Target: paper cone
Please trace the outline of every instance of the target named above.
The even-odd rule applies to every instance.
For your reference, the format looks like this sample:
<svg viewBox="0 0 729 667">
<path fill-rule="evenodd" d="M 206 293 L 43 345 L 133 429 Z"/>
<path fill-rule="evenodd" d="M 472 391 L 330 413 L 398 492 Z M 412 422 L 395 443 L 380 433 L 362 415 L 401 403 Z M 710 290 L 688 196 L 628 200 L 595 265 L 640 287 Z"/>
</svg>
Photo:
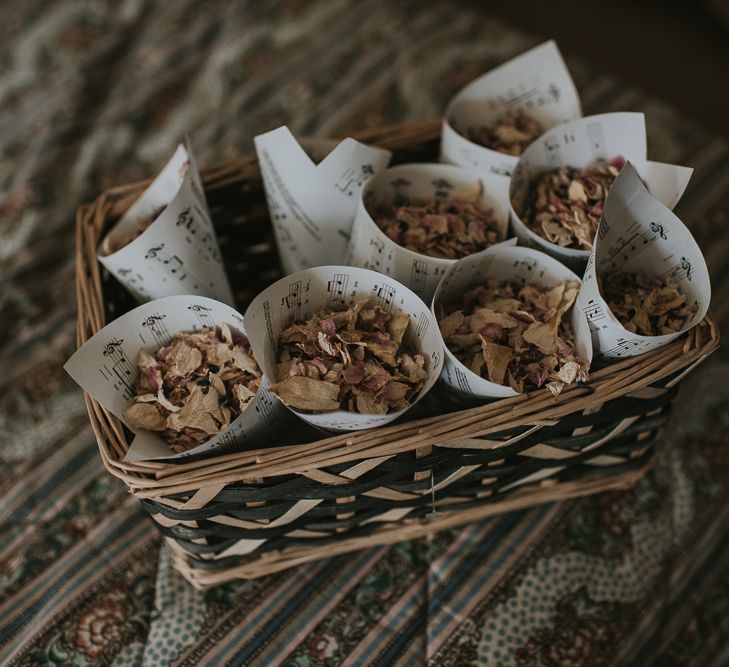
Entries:
<svg viewBox="0 0 729 667">
<path fill-rule="evenodd" d="M 99 262 L 142 302 L 173 295 L 191 294 L 213 298 L 231 305 L 235 302 L 226 274 L 194 157 L 189 147 L 180 144 L 172 157 L 159 175 L 122 217 L 100 244 Z M 137 222 L 156 213 L 163 206 L 161 213 L 141 235 L 114 252 L 109 252 L 121 239 L 128 238 L 137 227 Z"/>
<path fill-rule="evenodd" d="M 483 284 L 490 278 L 525 284 L 531 283 L 543 288 L 550 288 L 561 282 L 580 282 L 579 277 L 558 261 L 534 249 L 512 246 L 500 246 L 491 248 L 458 261 L 449 269 L 438 287 L 433 298 L 432 311 L 434 315 L 441 313 L 446 306 L 459 302 L 466 291 Z M 504 398 L 519 394 L 509 386 L 500 385 L 485 379 L 473 372 L 450 351 L 441 337 L 445 355 L 441 377 L 452 393 L 470 400 Z M 577 354 L 590 363 L 592 357 L 592 347 L 589 328 L 584 313 L 573 305 L 567 315 L 574 331 Z"/>
<path fill-rule="evenodd" d="M 362 192 L 362 197 L 355 217 L 346 264 L 374 270 L 390 276 L 419 295 L 428 304 L 438 283 L 448 269 L 457 260 L 435 258 L 406 249 L 393 241 L 377 226 L 373 216 L 380 206 L 395 202 L 406 204 L 410 200 L 430 200 L 450 196 L 459 189 L 480 180 L 483 186 L 481 202 L 485 209 L 492 209 L 503 238 L 508 236 L 508 179 L 499 175 L 482 173 L 456 166 L 426 163 L 402 165 L 385 170 L 367 182 Z"/>
<path fill-rule="evenodd" d="M 594 246 L 588 262 L 577 304 L 587 317 L 596 353 L 603 358 L 623 358 L 637 355 L 665 345 L 702 320 L 708 309 L 711 293 L 709 275 L 703 255 L 688 229 L 671 211 L 647 191 L 632 164 L 627 163 L 615 181 L 607 198 Z M 642 272 L 663 278 L 674 278 L 691 307 L 691 314 L 680 332 L 653 336 L 638 335 L 625 329 L 603 299 L 597 277 L 618 272 Z"/>
<path fill-rule="evenodd" d="M 203 297 L 184 295 L 163 298 L 141 305 L 110 323 L 77 350 L 63 367 L 77 383 L 106 409 L 124 422 L 123 411 L 132 403 L 138 375 L 137 359 L 140 350 L 152 354 L 165 345 L 179 332 L 229 324 L 245 334 L 242 316 L 231 307 L 217 301 Z M 267 385 L 264 381 L 245 411 L 224 431 L 201 445 L 182 453 L 173 454 L 168 444 L 155 432 L 132 429 L 135 436 L 124 461 L 163 460 L 177 460 L 215 450 L 222 453 L 243 448 L 262 438 L 273 426 L 283 413 L 281 406 L 267 390 Z"/>
<path fill-rule="evenodd" d="M 467 129 L 487 125 L 493 125 L 521 112 L 537 121 L 543 130 L 583 115 L 577 90 L 555 42 L 550 40 L 483 75 L 469 84 L 454 97 L 446 109 L 441 140 L 441 161 L 447 162 L 507 176 L 511 174 L 517 163 L 518 157 L 498 152 L 475 143 L 466 138 Z"/>
<path fill-rule="evenodd" d="M 412 318 L 404 338 L 406 345 L 425 357 L 428 377 L 413 403 L 406 409 L 382 415 L 358 413 L 340 410 L 312 415 L 291 409 L 299 417 L 316 427 L 333 431 L 351 431 L 385 425 L 401 416 L 424 396 L 437 380 L 443 361 L 442 345 L 436 322 L 428 308 L 418 296 L 392 279 L 368 270 L 343 266 L 323 266 L 302 271 L 279 280 L 256 297 L 245 313 L 248 336 L 255 356 L 267 377 L 275 379 L 278 356 L 278 342 L 281 331 L 293 321 L 302 321 L 323 310 L 347 307 L 361 300 L 367 299 L 387 310 L 407 312 Z"/>
</svg>

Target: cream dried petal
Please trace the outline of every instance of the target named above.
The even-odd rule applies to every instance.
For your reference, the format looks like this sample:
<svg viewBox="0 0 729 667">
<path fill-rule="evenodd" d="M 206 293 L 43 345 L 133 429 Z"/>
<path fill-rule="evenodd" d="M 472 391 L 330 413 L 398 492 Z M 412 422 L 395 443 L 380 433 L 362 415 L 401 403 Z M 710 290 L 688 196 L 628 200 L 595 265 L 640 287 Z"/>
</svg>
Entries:
<svg viewBox="0 0 729 667">
<path fill-rule="evenodd" d="M 151 368 L 155 368 L 159 365 L 156 359 L 152 356 L 147 353 L 142 349 L 140 348 L 138 358 L 138 366 L 140 369 Z"/>
<path fill-rule="evenodd" d="M 492 310 L 488 308 L 479 308 L 474 310 L 469 323 L 469 328 L 472 333 L 478 333 L 486 324 L 497 324 L 502 327 L 507 329 L 515 327 L 518 323 L 516 319 L 510 315 Z"/>
<path fill-rule="evenodd" d="M 463 312 L 459 310 L 454 312 L 439 320 L 439 327 L 444 338 L 447 338 L 455 333 L 464 322 L 465 316 Z"/>
<path fill-rule="evenodd" d="M 523 333 L 523 338 L 529 343 L 535 346 L 544 354 L 552 354 L 556 352 L 557 348 L 557 331 L 559 323 L 559 318 L 554 317 L 551 321 L 544 323 L 532 323 Z"/>
<path fill-rule="evenodd" d="M 332 343 L 326 333 L 319 331 L 318 334 L 318 342 L 320 349 L 330 356 L 335 357 L 339 355 L 339 351 L 337 347 Z"/>
<path fill-rule="evenodd" d="M 239 383 L 234 386 L 233 391 L 242 413 L 247 407 L 249 402 L 255 397 L 255 393 L 243 384 Z"/>
<path fill-rule="evenodd" d="M 400 311 L 394 315 L 388 324 L 388 332 L 393 341 L 399 345 L 402 343 L 402 339 L 410 321 L 410 314 Z"/>
<path fill-rule="evenodd" d="M 233 363 L 241 370 L 250 373 L 255 376 L 259 376 L 261 372 L 258 365 L 253 357 L 249 354 L 240 346 L 236 346 L 232 349 Z"/>
<path fill-rule="evenodd" d="M 376 397 L 372 392 L 366 391 L 356 396 L 356 401 L 355 401 L 357 412 L 364 414 L 386 414 L 389 408 L 387 404 Z"/>
<path fill-rule="evenodd" d="M 160 388 L 156 396 L 156 399 L 159 404 L 166 409 L 171 412 L 176 412 L 181 410 L 181 406 L 175 405 L 168 400 L 164 393 L 162 388 Z"/>
<path fill-rule="evenodd" d="M 231 330 L 227 323 L 223 322 L 221 325 L 221 335 L 224 341 L 229 345 L 233 346 L 233 338 Z"/>
<path fill-rule="evenodd" d="M 226 389 L 224 384 L 219 375 L 210 371 L 209 371 L 208 375 L 208 379 L 211 385 L 215 390 L 221 397 L 226 395 Z"/>
<path fill-rule="evenodd" d="M 192 385 L 191 390 L 181 410 L 168 416 L 167 421 L 167 427 L 179 432 L 186 428 L 196 429 L 210 435 L 216 435 L 221 429 L 213 416 L 222 424 L 223 419 L 219 405 L 217 392 L 210 389 L 206 393 L 197 385 Z"/>
<path fill-rule="evenodd" d="M 569 186 L 568 191 L 568 197 L 570 201 L 586 204 L 587 202 L 587 196 L 584 187 L 581 182 L 576 180 L 572 180 Z"/>
<path fill-rule="evenodd" d="M 513 360 L 513 351 L 508 347 L 489 342 L 486 338 L 481 337 L 483 356 L 487 366 L 489 380 L 497 384 L 503 384 L 508 364 Z"/>
<path fill-rule="evenodd" d="M 168 358 L 169 368 L 168 374 L 172 376 L 187 376 L 199 368 L 202 362 L 202 354 L 199 350 L 184 343 L 178 343 L 172 350 Z"/>
<path fill-rule="evenodd" d="M 338 410 L 339 406 L 338 396 L 340 388 L 335 384 L 302 376 L 291 376 L 280 382 L 271 386 L 269 390 L 280 398 L 283 403 L 290 407 L 301 410 L 324 411 Z"/>
<path fill-rule="evenodd" d="M 154 404 L 150 403 L 134 403 L 125 409 L 123 416 L 127 424 L 133 429 L 142 429 L 154 431 L 164 431 L 166 427 L 166 419 L 159 413 Z"/>
<path fill-rule="evenodd" d="M 567 385 L 569 385 L 575 382 L 581 369 L 579 364 L 573 361 L 569 361 L 564 363 L 556 373 L 558 379 Z"/>
<path fill-rule="evenodd" d="M 218 343 L 209 348 L 206 353 L 207 355 L 207 360 L 209 364 L 221 368 L 234 359 L 232 350 L 224 343 Z"/>
</svg>

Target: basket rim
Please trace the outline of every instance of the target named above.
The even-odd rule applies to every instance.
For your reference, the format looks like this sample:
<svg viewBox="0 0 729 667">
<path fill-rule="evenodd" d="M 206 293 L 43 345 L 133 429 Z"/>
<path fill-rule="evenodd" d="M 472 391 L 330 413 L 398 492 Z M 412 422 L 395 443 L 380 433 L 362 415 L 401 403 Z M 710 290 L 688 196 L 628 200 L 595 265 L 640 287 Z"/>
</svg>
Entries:
<svg viewBox="0 0 729 667">
<path fill-rule="evenodd" d="M 368 430 L 335 435 L 306 444 L 289 445 L 217 455 L 193 462 L 150 462 L 126 463 L 122 460 L 128 447 L 120 421 L 85 393 L 86 406 L 104 465 L 110 473 L 124 481 L 134 495 L 140 498 L 159 498 L 169 494 L 193 490 L 206 497 L 233 481 L 254 483 L 264 478 L 297 473 L 333 484 L 346 482 L 346 478 L 328 473 L 324 469 L 335 464 L 387 458 L 405 452 L 421 452 L 432 446 L 459 447 L 458 440 L 479 438 L 517 426 L 537 429 L 551 425 L 567 414 L 592 409 L 605 402 L 640 390 L 675 373 L 681 373 L 671 383 L 677 382 L 719 346 L 719 330 L 712 316 L 708 315 L 703 321 L 670 344 L 642 355 L 626 359 L 591 374 L 589 388 L 572 387 L 556 398 L 546 391 L 540 390 L 450 413 Z M 152 180 L 148 179 L 107 189 L 94 202 L 81 205 L 76 214 L 76 255 L 77 347 L 105 326 L 101 268 L 97 258 L 96 249 L 105 221 L 119 216 Z M 372 129 L 352 134 L 356 139 L 394 150 L 438 139 L 442 124 L 441 118 Z M 260 178 L 255 154 L 201 171 L 203 184 L 207 191 Z M 467 446 L 495 447 L 504 443 L 486 439 Z"/>
</svg>

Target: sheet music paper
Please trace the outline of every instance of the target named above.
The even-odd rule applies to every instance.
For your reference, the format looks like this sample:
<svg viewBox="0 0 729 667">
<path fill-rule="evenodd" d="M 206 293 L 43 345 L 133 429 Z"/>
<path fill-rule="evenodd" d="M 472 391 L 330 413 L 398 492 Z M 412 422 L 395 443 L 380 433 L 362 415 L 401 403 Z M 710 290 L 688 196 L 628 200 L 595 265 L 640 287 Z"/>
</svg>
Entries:
<svg viewBox="0 0 729 667">
<path fill-rule="evenodd" d="M 321 310 L 348 307 L 358 301 L 366 299 L 388 311 L 404 311 L 412 317 L 404 338 L 405 343 L 425 357 L 428 377 L 413 405 L 427 393 L 438 378 L 443 362 L 442 345 L 436 322 L 428 308 L 418 296 L 392 279 L 372 271 L 344 266 L 323 266 L 299 272 L 279 280 L 256 297 L 245 313 L 248 336 L 256 358 L 268 378 L 276 378 L 278 338 L 282 330 L 295 320 L 305 320 Z M 381 426 L 395 420 L 407 411 L 406 409 L 383 415 L 369 415 L 340 410 L 318 414 L 308 414 L 292 410 L 299 417 L 317 427 L 334 431 L 349 431 Z"/>
<path fill-rule="evenodd" d="M 543 288 L 550 288 L 560 282 L 580 282 L 579 277 L 558 261 L 542 252 L 529 248 L 501 245 L 461 259 L 449 268 L 434 295 L 431 311 L 436 315 L 449 305 L 459 303 L 465 291 L 484 284 L 487 279 L 507 280 L 523 284 L 532 283 Z M 441 335 L 441 343 L 444 349 L 445 357 L 441 378 L 453 393 L 462 395 L 470 399 L 504 398 L 519 394 L 510 387 L 491 382 L 476 374 L 460 361 L 447 347 Z M 592 346 L 588 324 L 583 311 L 573 305 L 567 315 L 575 333 L 575 348 L 580 357 L 590 362 L 592 358 Z"/>
<path fill-rule="evenodd" d="M 230 305 L 234 303 L 232 291 L 227 278 L 194 156 L 189 146 L 180 144 L 172 157 L 157 177 L 128 210 L 100 244 L 99 261 L 113 275 L 141 302 L 173 295 L 192 294 L 213 298 Z M 138 220 L 153 215 L 162 206 L 166 207 L 142 234 L 112 254 L 103 254 L 113 239 L 127 236 L 136 229 Z"/>
<path fill-rule="evenodd" d="M 365 145 L 350 138 L 343 140 L 317 165 L 296 140 L 287 127 L 282 127 L 254 138 L 270 215 L 283 271 L 288 274 L 307 268 L 343 261 L 360 191 L 366 180 L 388 165 L 391 155 L 389 151 Z"/>
<path fill-rule="evenodd" d="M 227 323 L 243 333 L 245 329 L 241 315 L 231 307 L 209 298 L 185 295 L 162 298 L 142 305 L 116 319 L 91 338 L 69 359 L 64 368 L 79 385 L 105 408 L 124 423 L 123 412 L 133 401 L 135 384 L 138 377 L 137 355 L 141 349 L 150 354 L 169 342 L 176 333 Z M 135 436 L 124 461 L 165 460 L 176 460 L 213 450 L 234 451 L 261 438 L 283 413 L 282 407 L 266 389 L 266 378 L 247 408 L 226 430 L 205 443 L 183 453 L 173 454 L 165 441 L 155 432 L 133 429 Z"/>
<path fill-rule="evenodd" d="M 708 309 L 711 291 L 708 271 L 701 251 L 687 228 L 671 211 L 647 191 L 632 164 L 628 163 L 616 179 L 606 201 L 592 253 L 589 259 L 577 303 L 588 319 L 594 348 L 601 358 L 621 358 L 634 356 L 666 344 L 702 320 Z M 639 271 L 661 277 L 670 277 L 677 281 L 680 291 L 686 295 L 692 313 L 681 332 L 654 336 L 643 336 L 627 331 L 611 311 L 601 294 L 597 278 L 614 272 L 635 272 Z"/>
<path fill-rule="evenodd" d="M 419 295 L 428 304 L 438 283 L 448 269 L 457 260 L 436 258 L 409 250 L 392 241 L 376 224 L 373 217 L 379 207 L 392 203 L 406 203 L 412 200 L 430 200 L 451 197 L 455 191 L 480 180 L 483 186 L 482 204 L 485 209 L 491 209 L 504 239 L 508 234 L 508 194 L 509 180 L 505 177 L 450 165 L 428 164 L 408 164 L 387 169 L 371 179 L 364 187 L 354 221 L 346 264 L 374 270 L 390 276 Z"/>
<path fill-rule="evenodd" d="M 583 114 L 578 92 L 555 42 L 551 40 L 522 54 L 471 82 L 454 97 L 446 109 L 441 138 L 441 161 L 475 168 L 507 176 L 511 174 L 517 163 L 518 157 L 501 153 L 470 141 L 465 135 L 469 128 L 497 124 L 521 111 L 537 121 L 544 130 L 564 122 L 578 118 Z"/>
<path fill-rule="evenodd" d="M 631 161 L 648 186 L 649 191 L 667 207 L 673 208 L 681 197 L 693 172 L 691 168 L 656 162 L 647 160 L 647 145 L 645 119 L 643 113 L 617 112 L 584 117 L 555 127 L 541 136 L 527 148 L 520 158 L 512 176 L 510 188 L 510 219 L 513 230 L 521 242 L 535 247 L 581 271 L 590 254 L 590 250 L 585 250 L 562 247 L 548 241 L 529 229 L 516 212 L 514 205 L 514 196 L 523 186 L 542 173 L 565 165 L 580 168 L 589 167 L 599 160 L 609 160 L 619 156 Z"/>
</svg>

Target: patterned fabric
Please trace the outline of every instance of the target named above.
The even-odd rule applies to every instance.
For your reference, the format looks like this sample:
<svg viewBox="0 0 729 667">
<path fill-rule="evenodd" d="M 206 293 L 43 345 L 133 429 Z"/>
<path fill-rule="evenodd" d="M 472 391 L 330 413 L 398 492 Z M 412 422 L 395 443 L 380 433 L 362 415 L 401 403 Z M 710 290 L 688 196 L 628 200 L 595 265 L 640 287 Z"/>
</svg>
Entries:
<svg viewBox="0 0 729 667">
<path fill-rule="evenodd" d="M 395 665 L 507 665 L 577 667 L 589 665 L 720 665 L 729 663 L 729 412 L 729 359 L 721 350 L 685 383 L 656 470 L 634 488 L 510 514 L 424 539 L 335 558 L 253 581 L 234 583 L 203 593 L 191 589 L 173 569 L 156 531 L 121 483 L 103 471 L 80 393 L 59 367 L 74 347 L 73 218 L 77 203 L 93 198 L 102 188 L 153 174 L 188 131 L 201 164 L 210 165 L 251 152 L 253 135 L 286 122 L 298 133 L 343 133 L 354 128 L 437 116 L 452 93 L 477 75 L 537 42 L 480 13 L 475 4 L 374 0 L 256 2 L 111 0 L 90 3 L 18 0 L 4 3 L 0 23 L 0 181 L 0 323 L 0 664 L 21 665 Z M 729 147 L 638 91 L 593 71 L 567 54 L 587 111 L 644 110 L 648 116 L 651 158 L 695 166 L 696 173 L 679 209 L 705 250 L 713 278 L 715 314 L 727 331 L 729 307 Z"/>
</svg>

